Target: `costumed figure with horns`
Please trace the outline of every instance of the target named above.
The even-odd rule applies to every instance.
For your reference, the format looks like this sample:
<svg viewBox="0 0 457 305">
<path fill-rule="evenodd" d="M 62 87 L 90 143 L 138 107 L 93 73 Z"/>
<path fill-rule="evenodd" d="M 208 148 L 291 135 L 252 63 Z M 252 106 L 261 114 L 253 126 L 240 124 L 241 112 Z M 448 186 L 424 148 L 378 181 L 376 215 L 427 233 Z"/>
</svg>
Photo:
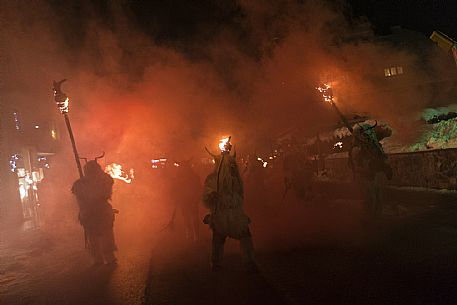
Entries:
<svg viewBox="0 0 457 305">
<path fill-rule="evenodd" d="M 85 231 L 86 242 L 86 246 L 90 251 L 95 265 L 108 264 L 116 264 L 116 259 L 114 252 L 116 249 L 113 230 L 114 218 L 115 211 L 110 203 L 114 181 L 112 177 L 105 173 L 96 160 L 102 156 L 87 162 L 84 167 L 84 176 L 73 183 L 72 192 L 76 197 L 79 208 L 79 220 Z"/>
<path fill-rule="evenodd" d="M 386 125 L 378 126 L 377 122 L 371 126 L 366 123 L 358 124 L 353 130 L 353 140 L 351 149 L 349 151 L 349 164 L 353 171 L 356 181 L 360 182 L 363 189 L 366 207 L 370 215 L 376 217 L 380 215 L 382 211 L 383 194 L 382 189 L 383 182 L 386 178 L 390 180 L 392 177 L 392 170 L 388 162 L 388 158 L 384 151 L 380 141 L 385 138 L 391 136 L 392 132 L 390 128 Z"/>
<path fill-rule="evenodd" d="M 252 237 L 249 228 L 250 219 L 245 213 L 243 209 L 244 194 L 242 181 L 236 159 L 236 153 L 230 154 L 231 148 L 230 137 L 220 141 L 221 155 L 216 155 L 211 153 L 207 150 L 215 160 L 215 164 L 214 171 L 207 176 L 204 186 L 203 202 L 210 212 L 204 219 L 204 223 L 209 225 L 212 231 L 212 245 L 211 264 L 213 271 L 220 270 L 222 261 L 225 241 L 227 237 L 239 240 L 241 248 L 246 257 L 248 268 L 253 271 L 257 271 L 257 265 L 255 261 Z"/>
</svg>

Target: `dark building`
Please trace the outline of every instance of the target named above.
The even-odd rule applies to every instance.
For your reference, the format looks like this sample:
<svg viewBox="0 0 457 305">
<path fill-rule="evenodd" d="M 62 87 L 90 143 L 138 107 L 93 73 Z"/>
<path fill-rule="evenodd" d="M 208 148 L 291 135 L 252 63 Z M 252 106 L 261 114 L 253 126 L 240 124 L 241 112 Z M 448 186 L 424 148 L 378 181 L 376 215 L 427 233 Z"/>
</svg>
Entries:
<svg viewBox="0 0 457 305">
<path fill-rule="evenodd" d="M 457 68 L 452 55 L 437 47 L 433 41 L 423 34 L 396 26 L 391 28 L 390 33 L 380 36 L 373 35 L 368 26 L 362 26 L 350 34 L 341 38 L 333 46 L 337 48 L 344 44 L 359 44 L 361 48 L 365 47 L 367 51 L 363 53 L 364 67 L 354 67 L 348 66 L 343 68 L 346 73 L 334 73 L 330 72 L 321 76 L 321 81 L 338 83 L 334 88 L 335 95 L 350 104 L 351 100 L 370 99 L 380 103 L 384 100 L 398 100 L 400 104 L 407 104 L 400 101 L 415 99 L 420 100 L 419 104 L 425 107 L 436 107 L 443 106 L 453 103 L 457 100 Z M 360 86 L 360 79 L 371 85 L 369 89 Z"/>
</svg>

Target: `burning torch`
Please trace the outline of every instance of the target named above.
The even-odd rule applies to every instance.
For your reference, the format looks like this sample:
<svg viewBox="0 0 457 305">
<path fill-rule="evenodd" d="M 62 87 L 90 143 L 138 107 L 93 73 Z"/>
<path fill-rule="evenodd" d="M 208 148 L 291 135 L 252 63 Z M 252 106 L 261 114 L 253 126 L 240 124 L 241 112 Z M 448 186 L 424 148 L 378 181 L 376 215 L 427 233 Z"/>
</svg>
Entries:
<svg viewBox="0 0 457 305">
<path fill-rule="evenodd" d="M 216 193 L 220 194 L 219 193 L 220 189 L 220 176 L 222 165 L 224 161 L 225 156 L 229 154 L 232 148 L 232 145 L 230 141 L 231 140 L 231 136 L 229 136 L 224 138 L 219 141 L 219 148 L 221 152 L 221 157 L 217 172 L 216 181 Z M 207 214 L 203 219 L 203 223 L 208 224 L 210 224 L 212 220 L 211 214 Z M 211 153 L 205 146 L 205 150 L 216 160 L 216 154 Z M 216 202 L 213 214 L 216 215 L 218 210 L 218 205 Z"/>
<path fill-rule="evenodd" d="M 322 93 L 323 98 L 325 102 L 329 102 L 334 110 L 336 111 L 344 125 L 348 128 L 352 135 L 353 133 L 353 129 L 346 118 L 339 109 L 336 105 L 333 99 L 333 92 L 332 87 L 331 87 L 327 84 L 323 84 L 323 85 L 316 88 L 318 91 Z"/>
<path fill-rule="evenodd" d="M 77 150 L 75 141 L 70 122 L 68 115 L 69 109 L 69 99 L 67 95 L 63 91 L 62 93 L 61 87 L 62 83 L 66 81 L 66 78 L 58 82 L 54 81 L 53 84 L 54 98 L 58 108 L 61 114 L 63 114 L 65 121 L 69 134 L 73 150 L 75 159 L 80 177 L 82 178 L 84 176 L 79 156 Z"/>
<path fill-rule="evenodd" d="M 217 192 L 219 192 L 219 182 L 221 167 L 224 160 L 225 155 L 229 154 L 232 148 L 232 145 L 230 141 L 231 140 L 231 136 L 229 136 L 224 138 L 219 141 L 219 148 L 221 152 L 221 158 L 220 162 L 218 166 L 217 177 Z M 216 154 L 212 153 L 205 147 L 205 150 L 215 159 L 217 158 Z M 235 159 L 236 157 L 236 152 L 234 155 Z"/>
<path fill-rule="evenodd" d="M 229 154 L 231 150 L 232 146 L 231 141 L 230 143 L 231 137 L 232 136 L 230 136 L 220 140 L 219 147 L 221 151 L 221 160 L 219 164 L 217 175 L 217 191 L 219 194 L 219 186 L 221 167 L 224 160 L 225 155 Z"/>
</svg>

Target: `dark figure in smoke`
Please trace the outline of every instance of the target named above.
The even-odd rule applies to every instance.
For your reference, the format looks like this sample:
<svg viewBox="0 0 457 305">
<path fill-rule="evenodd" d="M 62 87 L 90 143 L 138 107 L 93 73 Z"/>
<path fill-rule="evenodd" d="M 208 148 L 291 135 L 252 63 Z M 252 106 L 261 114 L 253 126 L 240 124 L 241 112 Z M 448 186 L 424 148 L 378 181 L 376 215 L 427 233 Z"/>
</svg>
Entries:
<svg viewBox="0 0 457 305">
<path fill-rule="evenodd" d="M 256 206 L 256 203 L 260 204 L 266 202 L 265 197 L 266 192 L 265 181 L 265 169 L 262 161 L 258 160 L 257 154 L 251 154 L 248 159 L 248 162 L 246 170 L 246 185 L 246 200 L 248 207 L 252 209 L 255 208 L 262 208 L 262 205 Z"/>
<path fill-rule="evenodd" d="M 210 214 L 205 217 L 204 222 L 209 225 L 213 232 L 212 241 L 212 253 L 211 258 L 212 268 L 215 272 L 220 269 L 223 255 L 225 241 L 227 237 L 233 238 L 240 241 L 240 245 L 247 259 L 249 269 L 256 272 L 257 266 L 255 261 L 252 238 L 249 228 L 250 219 L 243 210 L 243 203 L 244 199 L 243 186 L 235 156 L 230 156 L 230 149 L 225 149 L 220 156 L 212 155 L 215 160 L 215 164 L 214 171 L 207 176 L 204 187 L 203 201 L 206 207 L 210 210 Z"/>
<path fill-rule="evenodd" d="M 286 195 L 288 190 L 290 189 L 298 200 L 303 202 L 310 196 L 310 192 L 309 188 L 311 177 L 311 171 L 307 168 L 306 161 L 306 157 L 304 151 L 300 150 L 299 145 L 294 145 L 292 150 L 287 153 L 284 158 L 283 165 L 283 169 L 285 174 L 284 181 L 285 191 L 284 195 Z"/>
<path fill-rule="evenodd" d="M 201 198 L 201 193 L 197 190 L 201 190 L 201 181 L 199 177 L 192 168 L 191 160 L 175 163 L 174 170 L 175 174 L 173 184 L 174 185 L 172 197 L 176 206 L 173 215 L 173 222 L 177 211 L 180 211 L 183 217 L 185 230 L 186 239 L 193 241 L 197 241 L 199 238 L 199 227 L 200 223 L 199 212 L 199 205 Z"/>
<path fill-rule="evenodd" d="M 105 173 L 97 162 L 95 160 L 87 162 L 84 168 L 85 176 L 74 183 L 71 191 L 75 194 L 79 208 L 79 220 L 85 231 L 87 245 L 94 259 L 94 264 L 98 265 L 103 263 L 112 264 L 116 263 L 116 259 L 114 255 L 116 248 L 113 231 L 114 215 L 113 209 L 109 201 L 111 198 L 113 185 L 114 181 L 109 175 Z"/>
<path fill-rule="evenodd" d="M 353 135 L 353 141 L 352 146 L 349 152 L 349 161 L 355 177 L 362 185 L 364 193 L 366 206 L 371 216 L 378 216 L 382 211 L 382 202 L 383 198 L 382 187 L 384 177 L 390 180 L 392 177 L 392 170 L 388 162 L 387 156 L 384 151 L 380 142 L 383 138 L 389 137 L 392 133 L 391 129 L 386 126 L 377 126 L 377 122 L 374 126 L 364 123 L 354 128 Z"/>
</svg>

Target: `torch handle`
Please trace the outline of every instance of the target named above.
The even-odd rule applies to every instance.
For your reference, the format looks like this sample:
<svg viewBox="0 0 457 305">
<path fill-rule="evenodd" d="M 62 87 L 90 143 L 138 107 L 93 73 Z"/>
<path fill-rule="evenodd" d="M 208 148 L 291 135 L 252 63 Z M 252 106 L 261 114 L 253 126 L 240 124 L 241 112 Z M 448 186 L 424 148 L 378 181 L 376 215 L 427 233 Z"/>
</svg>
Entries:
<svg viewBox="0 0 457 305">
<path fill-rule="evenodd" d="M 77 150 L 75 141 L 71 126 L 69 118 L 67 113 L 63 113 L 65 121 L 69 134 L 75 159 L 80 177 L 81 179 L 84 176 L 81 164 Z"/>
<path fill-rule="evenodd" d="M 353 133 L 353 129 L 351 125 L 349 123 L 346 118 L 341 112 L 334 102 L 332 100 L 331 104 L 332 106 L 339 116 L 344 125 L 346 126 L 351 133 L 352 135 Z"/>
</svg>

